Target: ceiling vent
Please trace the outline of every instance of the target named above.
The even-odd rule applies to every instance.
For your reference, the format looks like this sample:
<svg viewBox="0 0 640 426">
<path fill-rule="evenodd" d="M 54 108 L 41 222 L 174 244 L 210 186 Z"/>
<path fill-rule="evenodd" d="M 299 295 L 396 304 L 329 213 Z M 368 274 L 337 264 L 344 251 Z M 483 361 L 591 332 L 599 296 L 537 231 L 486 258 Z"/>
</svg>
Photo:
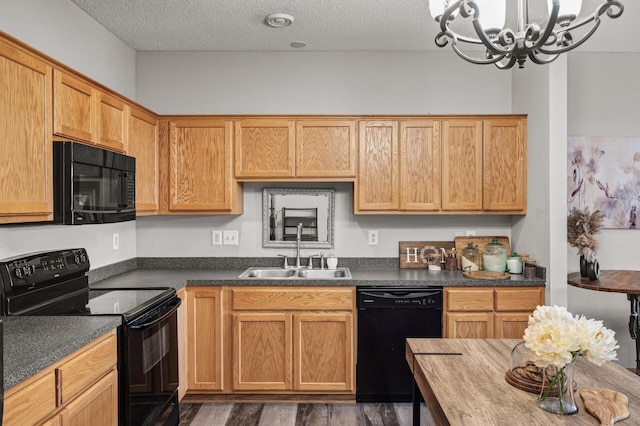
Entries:
<svg viewBox="0 0 640 426">
<path fill-rule="evenodd" d="M 266 16 L 265 20 L 266 24 L 272 27 L 278 28 L 282 28 L 291 25 L 294 21 L 294 17 L 290 15 L 282 13 L 274 13 Z"/>
</svg>

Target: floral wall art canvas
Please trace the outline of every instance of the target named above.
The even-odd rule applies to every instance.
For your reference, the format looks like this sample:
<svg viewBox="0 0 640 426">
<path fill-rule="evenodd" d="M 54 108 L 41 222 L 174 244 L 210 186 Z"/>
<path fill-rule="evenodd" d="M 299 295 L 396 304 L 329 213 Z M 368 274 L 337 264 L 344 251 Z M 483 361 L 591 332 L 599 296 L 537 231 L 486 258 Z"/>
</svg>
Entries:
<svg viewBox="0 0 640 426">
<path fill-rule="evenodd" d="M 574 207 L 580 209 L 588 208 L 592 211 L 599 210 L 604 213 L 603 228 L 638 229 L 637 216 L 640 212 L 640 138 L 616 137 L 595 137 L 573 136 L 568 138 L 568 212 Z"/>
</svg>

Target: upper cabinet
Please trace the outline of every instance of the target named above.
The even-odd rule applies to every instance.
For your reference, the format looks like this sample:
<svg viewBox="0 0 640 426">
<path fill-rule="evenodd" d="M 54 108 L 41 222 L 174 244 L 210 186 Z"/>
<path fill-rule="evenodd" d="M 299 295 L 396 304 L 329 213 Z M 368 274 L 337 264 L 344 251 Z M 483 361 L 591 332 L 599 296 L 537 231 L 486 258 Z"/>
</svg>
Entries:
<svg viewBox="0 0 640 426">
<path fill-rule="evenodd" d="M 363 214 L 397 213 L 480 214 L 526 214 L 526 118 L 522 116 L 500 116 L 496 117 L 450 117 L 441 119 L 415 118 L 397 121 L 361 121 L 359 125 L 359 170 L 354 197 L 354 212 Z"/>
<path fill-rule="evenodd" d="M 137 215 L 155 214 L 159 208 L 159 149 L 158 122 L 155 117 L 137 108 L 131 107 L 128 127 L 129 139 L 127 154 L 136 158 L 136 211 Z"/>
<path fill-rule="evenodd" d="M 0 148 L 3 154 L 0 159 L 0 223 L 14 223 L 52 220 L 53 213 L 52 196 L 53 191 L 52 184 L 51 97 L 52 67 L 8 43 L 0 41 L 0 120 Z"/>
<path fill-rule="evenodd" d="M 240 119 L 235 122 L 235 177 L 245 180 L 284 180 L 295 178 L 314 180 L 326 179 L 337 180 L 354 180 L 356 167 L 356 133 L 354 120 L 309 119 L 300 120 L 276 118 L 263 118 L 261 119 Z"/>
<path fill-rule="evenodd" d="M 230 214 L 242 212 L 242 191 L 232 175 L 232 148 L 233 126 L 230 120 L 200 118 L 186 118 L 169 121 L 169 211 L 180 213 L 213 213 L 218 212 Z"/>
<path fill-rule="evenodd" d="M 128 108 L 122 100 L 101 91 L 89 83 L 77 77 L 55 68 L 54 73 L 54 134 L 60 136 L 79 141 L 92 143 L 105 148 L 124 153 L 127 135 L 127 124 Z"/>
</svg>

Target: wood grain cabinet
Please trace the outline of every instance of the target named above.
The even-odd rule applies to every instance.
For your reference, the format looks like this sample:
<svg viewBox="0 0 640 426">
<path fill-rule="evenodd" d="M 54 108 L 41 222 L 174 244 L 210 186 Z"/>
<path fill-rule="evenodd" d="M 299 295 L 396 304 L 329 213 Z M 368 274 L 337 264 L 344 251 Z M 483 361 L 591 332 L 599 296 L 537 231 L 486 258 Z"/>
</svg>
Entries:
<svg viewBox="0 0 640 426">
<path fill-rule="evenodd" d="M 290 393 L 320 393 L 351 394 L 355 393 L 354 303 L 354 289 L 293 287 L 285 289 L 277 288 L 232 288 L 233 346 L 232 351 L 233 375 L 233 392 Z"/>
<path fill-rule="evenodd" d="M 188 118 L 169 121 L 169 211 L 173 213 L 217 213 L 234 214 L 242 212 L 242 191 L 232 174 L 232 132 L 233 126 L 231 120 Z"/>
<path fill-rule="evenodd" d="M 3 425 L 14 425 L 37 424 L 80 426 L 90 424 L 94 425 L 114 426 L 118 424 L 118 387 L 117 360 L 117 339 L 114 330 L 103 336 L 5 392 Z"/>
<path fill-rule="evenodd" d="M 474 287 L 472 288 L 449 288 L 445 289 L 443 328 L 444 337 L 453 338 L 504 338 L 521 339 L 528 324 L 528 318 L 538 305 L 544 305 L 544 287 Z"/>
<path fill-rule="evenodd" d="M 235 121 L 235 176 L 241 179 L 250 180 L 254 179 L 271 180 L 294 178 L 353 180 L 356 172 L 356 137 L 354 120 L 308 119 L 303 120 L 270 118 L 244 119 Z"/>
<path fill-rule="evenodd" d="M 0 223 L 14 223 L 52 220 L 53 216 L 52 158 L 51 113 L 52 67 L 8 43 L 0 41 L 0 111 L 0 147 L 3 153 L 0 163 Z"/>
<path fill-rule="evenodd" d="M 186 288 L 183 288 L 177 292 L 177 297 L 181 299 L 181 304 L 178 309 L 177 314 L 178 338 L 178 369 L 179 378 L 178 397 L 179 401 L 182 400 L 186 393 L 188 388 L 188 368 L 189 354 L 188 345 L 189 339 L 188 316 L 187 305 L 188 307 L 188 298 Z"/>
<path fill-rule="evenodd" d="M 129 142 L 127 146 L 127 155 L 136 157 L 136 215 L 143 215 L 156 214 L 159 209 L 159 147 L 158 122 L 156 118 L 150 114 L 137 108 L 131 107 L 130 111 L 128 127 Z"/>
<path fill-rule="evenodd" d="M 188 390 L 198 392 L 221 392 L 225 390 L 223 368 L 224 331 L 222 304 L 223 293 L 221 288 L 204 287 L 200 288 L 190 287 L 187 292 L 187 302 L 188 358 L 187 362 Z"/>
</svg>

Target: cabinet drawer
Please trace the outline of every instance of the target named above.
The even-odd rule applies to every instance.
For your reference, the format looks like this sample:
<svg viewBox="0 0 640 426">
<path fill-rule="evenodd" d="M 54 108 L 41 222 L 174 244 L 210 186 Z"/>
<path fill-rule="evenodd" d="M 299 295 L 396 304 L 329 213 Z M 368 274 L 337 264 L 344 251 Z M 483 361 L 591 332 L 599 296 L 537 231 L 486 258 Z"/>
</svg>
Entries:
<svg viewBox="0 0 640 426">
<path fill-rule="evenodd" d="M 493 291 L 490 289 L 467 289 L 447 289 L 445 292 L 445 302 L 447 311 L 493 311 Z"/>
<path fill-rule="evenodd" d="M 495 290 L 495 311 L 521 311 L 532 312 L 539 305 L 544 304 L 544 300 L 542 291 L 545 290 L 541 287 L 539 288 L 516 288 Z"/>
<path fill-rule="evenodd" d="M 55 373 L 53 369 L 42 377 L 26 384 L 14 392 L 8 390 L 4 403 L 4 417 L 2 425 L 19 425 L 36 424 L 44 419 L 56 409 L 56 388 Z"/>
<path fill-rule="evenodd" d="M 275 310 L 353 310 L 353 289 L 325 288 L 314 288 L 284 287 L 279 289 L 252 288 L 232 289 L 232 310 L 250 310 L 254 311 Z"/>
<path fill-rule="evenodd" d="M 117 342 L 115 334 L 110 334 L 109 336 L 86 349 L 81 349 L 79 354 L 71 359 L 65 362 L 57 369 L 61 390 L 61 400 L 63 404 L 69 401 L 73 398 L 80 392 L 98 380 L 116 365 L 117 361 Z"/>
</svg>

